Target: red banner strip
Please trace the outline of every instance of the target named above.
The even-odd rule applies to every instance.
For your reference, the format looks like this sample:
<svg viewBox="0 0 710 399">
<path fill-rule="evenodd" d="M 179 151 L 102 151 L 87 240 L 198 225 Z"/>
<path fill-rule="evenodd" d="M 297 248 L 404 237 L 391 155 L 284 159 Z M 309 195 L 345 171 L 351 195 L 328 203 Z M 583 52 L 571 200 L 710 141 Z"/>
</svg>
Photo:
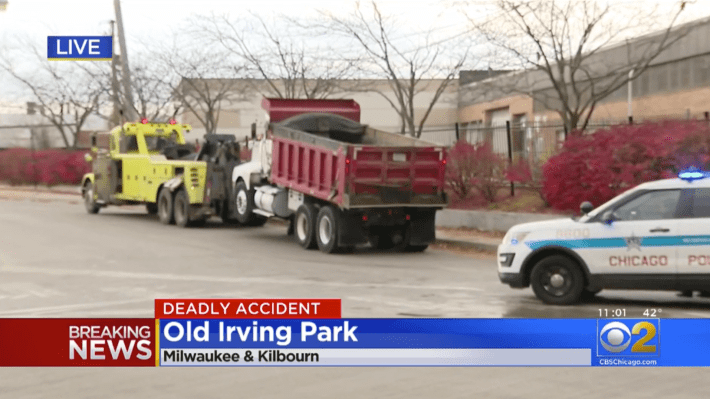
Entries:
<svg viewBox="0 0 710 399">
<path fill-rule="evenodd" d="M 127 366 L 134 367 L 138 366 L 155 367 L 156 346 L 155 341 L 155 319 L 0 319 L 0 366 L 102 366 L 106 367 Z"/>
<path fill-rule="evenodd" d="M 155 319 L 165 319 L 216 318 L 223 319 L 341 319 L 341 299 L 335 299 L 155 299 Z"/>
</svg>

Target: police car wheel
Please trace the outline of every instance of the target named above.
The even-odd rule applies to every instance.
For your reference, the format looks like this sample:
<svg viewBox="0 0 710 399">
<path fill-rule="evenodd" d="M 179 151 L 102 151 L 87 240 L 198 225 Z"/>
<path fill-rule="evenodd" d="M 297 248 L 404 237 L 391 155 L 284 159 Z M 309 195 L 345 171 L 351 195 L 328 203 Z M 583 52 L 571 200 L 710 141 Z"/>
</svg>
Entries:
<svg viewBox="0 0 710 399">
<path fill-rule="evenodd" d="M 584 287 L 584 277 L 578 265 L 571 259 L 563 255 L 554 255 L 545 258 L 538 262 L 534 267 L 531 274 L 530 279 L 533 290 L 537 297 L 546 303 L 558 305 L 568 305 L 577 302 L 581 297 Z"/>
</svg>

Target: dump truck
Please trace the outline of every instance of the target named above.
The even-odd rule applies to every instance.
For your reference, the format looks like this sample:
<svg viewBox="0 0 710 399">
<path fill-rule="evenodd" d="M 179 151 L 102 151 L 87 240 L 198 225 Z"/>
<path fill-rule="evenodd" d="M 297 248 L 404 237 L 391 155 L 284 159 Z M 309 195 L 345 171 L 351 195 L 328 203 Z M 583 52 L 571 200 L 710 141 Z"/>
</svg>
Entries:
<svg viewBox="0 0 710 399">
<path fill-rule="evenodd" d="M 375 129 L 360 123 L 360 107 L 354 100 L 300 100 L 263 98 L 262 105 L 269 117 L 268 131 L 253 143 L 251 161 L 240 164 L 233 170 L 233 190 L 235 194 L 235 217 L 243 224 L 262 224 L 267 218 L 274 217 L 291 220 L 290 230 L 305 249 L 317 248 L 327 253 L 346 251 L 360 245 L 369 245 L 379 248 L 393 248 L 414 252 L 424 251 L 435 238 L 435 212 L 447 205 L 444 181 L 446 162 L 446 148 L 425 141 Z"/>
<path fill-rule="evenodd" d="M 108 205 L 128 205 L 145 204 L 148 213 L 157 214 L 160 221 L 165 224 L 176 224 L 183 227 L 200 225 L 213 215 L 220 216 L 225 223 L 236 223 L 233 213 L 235 204 L 232 189 L 231 178 L 234 167 L 240 163 L 238 143 L 233 135 L 206 134 L 204 143 L 198 152 L 194 146 L 186 144 L 184 133 L 191 129 L 190 125 L 178 124 L 173 120 L 168 123 L 149 123 L 145 118 L 139 123 L 126 123 L 112 130 L 109 135 L 109 150 L 92 149 L 96 159 L 87 153 L 87 162 L 92 162 L 92 172 L 85 175 L 82 180 L 82 193 L 87 213 L 95 214 Z"/>
</svg>

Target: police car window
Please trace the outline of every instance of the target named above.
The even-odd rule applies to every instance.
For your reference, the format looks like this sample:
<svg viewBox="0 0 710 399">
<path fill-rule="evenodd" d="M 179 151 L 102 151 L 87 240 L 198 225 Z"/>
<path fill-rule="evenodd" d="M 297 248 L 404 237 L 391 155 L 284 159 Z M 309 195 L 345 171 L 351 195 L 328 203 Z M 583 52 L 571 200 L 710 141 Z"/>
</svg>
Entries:
<svg viewBox="0 0 710 399">
<path fill-rule="evenodd" d="M 693 216 L 697 218 L 703 218 L 710 217 L 710 188 L 699 188 L 694 190 L 693 191 Z"/>
<path fill-rule="evenodd" d="M 674 218 L 680 195 L 680 190 L 659 190 L 648 192 L 618 207 L 614 212 L 615 219 L 624 221 L 643 220 L 651 220 L 670 219 Z"/>
</svg>

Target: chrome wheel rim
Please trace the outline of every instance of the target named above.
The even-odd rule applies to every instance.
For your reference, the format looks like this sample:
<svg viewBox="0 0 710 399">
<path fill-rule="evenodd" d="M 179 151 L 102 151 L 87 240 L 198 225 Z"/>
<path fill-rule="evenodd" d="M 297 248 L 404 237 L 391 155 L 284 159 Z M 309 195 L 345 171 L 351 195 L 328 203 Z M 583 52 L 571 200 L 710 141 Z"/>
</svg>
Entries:
<svg viewBox="0 0 710 399">
<path fill-rule="evenodd" d="M 546 292 L 557 297 L 563 296 L 568 293 L 572 285 L 572 277 L 568 269 L 562 268 L 558 268 L 556 269 L 551 269 L 545 272 L 542 277 L 542 284 Z"/>
<path fill-rule="evenodd" d="M 89 185 L 85 191 L 85 204 L 88 210 L 89 209 L 93 207 L 94 200 L 93 197 L 94 197 L 93 192 L 93 188 Z"/>
<path fill-rule="evenodd" d="M 297 218 L 296 225 L 296 230 L 298 238 L 301 242 L 305 242 L 307 233 L 307 218 L 305 214 L 304 213 L 300 213 Z"/>
<path fill-rule="evenodd" d="M 325 245 L 328 245 L 331 239 L 332 229 L 332 224 L 329 217 L 325 216 L 320 219 L 319 226 L 319 235 L 321 243 Z"/>
<path fill-rule="evenodd" d="M 247 207 L 247 196 L 246 192 L 242 190 L 238 192 L 236 199 L 236 203 L 237 211 L 242 215 L 246 213 Z"/>
</svg>

